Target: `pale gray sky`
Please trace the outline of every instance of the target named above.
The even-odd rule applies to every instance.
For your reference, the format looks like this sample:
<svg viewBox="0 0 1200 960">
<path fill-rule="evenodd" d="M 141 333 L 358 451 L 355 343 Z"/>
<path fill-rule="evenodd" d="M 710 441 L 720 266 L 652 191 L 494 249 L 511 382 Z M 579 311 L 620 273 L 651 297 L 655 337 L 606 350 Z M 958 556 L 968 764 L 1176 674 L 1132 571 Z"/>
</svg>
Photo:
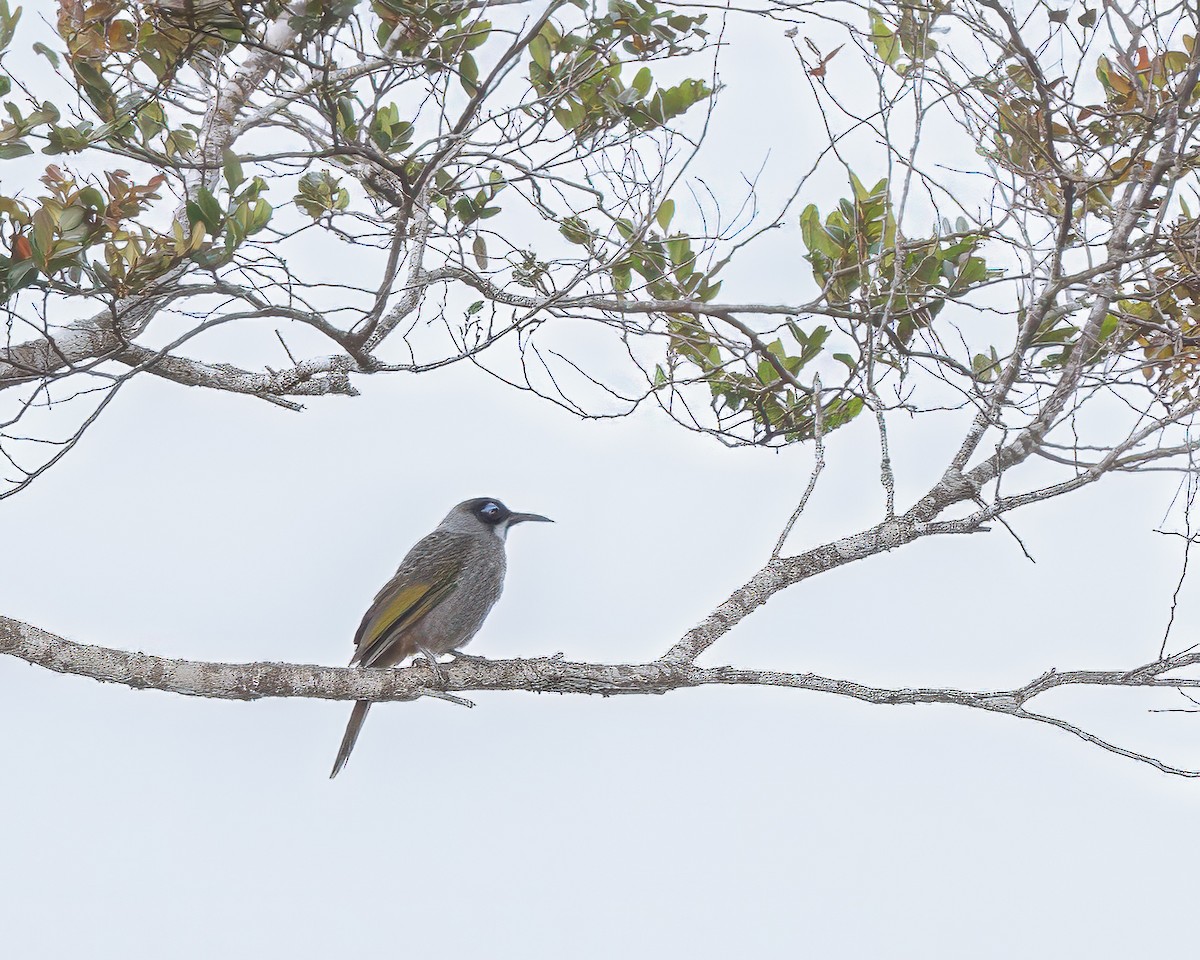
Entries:
<svg viewBox="0 0 1200 960">
<path fill-rule="evenodd" d="M 109 687 L 0 658 L 0 918 L 5 955 L 17 958 L 366 958 L 429 954 L 451 958 L 766 957 L 1154 957 L 1193 945 L 1196 785 L 1097 750 L 1053 729 L 947 707 L 874 707 L 795 691 L 735 688 L 609 699 L 481 693 L 470 711 L 436 701 L 377 706 L 342 777 L 326 779 L 350 704 L 303 700 L 235 704 Z M 360 380 L 362 398 L 316 400 L 303 415 L 142 378 L 129 386 L 68 459 L 20 496 L 0 503 L 0 610 L 76 640 L 200 660 L 346 662 L 360 615 L 408 548 L 459 499 L 488 494 L 558 521 L 513 532 L 507 590 L 470 652 L 498 657 L 550 654 L 614 663 L 654 659 L 760 565 L 808 478 L 812 451 L 730 451 L 647 410 L 630 420 L 586 424 L 465 366 L 418 378 Z M 1177 481 L 1119 478 L 1011 518 L 1038 563 L 1032 566 L 1005 533 L 923 541 L 794 587 L 738 626 L 704 661 L 807 671 L 881 685 L 1017 686 L 1049 668 L 1126 667 L 1155 657 L 1180 559 L 1179 541 L 1154 534 Z M 1068 692 L 1038 701 L 1040 707 L 1182 764 L 1199 764 L 1198 718 L 1144 711 L 1177 703 L 1166 694 Z M 791 543 L 798 549 L 858 530 L 881 515 L 873 432 L 867 420 L 830 438 L 830 467 Z M 894 424 L 900 503 L 920 493 L 940 468 L 958 420 Z M 754 288 L 774 297 L 789 277 L 767 261 Z M 1175 637 L 1194 637 L 1198 607 L 1187 589 Z"/>
<path fill-rule="evenodd" d="M 214 702 L 99 685 L 0 660 L 3 790 L 0 881 L 8 954 L 17 957 L 391 956 L 401 949 L 459 957 L 794 955 L 797 949 L 838 956 L 1153 955 L 1187 942 L 1187 929 L 1161 919 L 1191 915 L 1196 786 L 1098 751 L 1054 730 L 949 708 L 880 708 L 780 690 L 718 689 L 614 700 L 482 694 L 471 711 L 432 701 L 378 707 L 344 776 L 326 779 L 349 706 L 316 701 Z M 135 385 L 71 460 L 3 509 L 6 549 L 0 559 L 6 613 L 86 641 L 196 658 L 343 663 L 361 612 L 407 548 L 459 498 L 483 492 L 553 516 L 558 524 L 515 531 L 507 593 L 471 650 L 494 657 L 548 653 L 613 662 L 654 657 L 754 567 L 802 484 L 807 456 L 730 452 L 647 416 L 632 422 L 582 425 L 465 369 L 419 381 L 372 382 L 361 399 L 315 404 L 305 416 L 147 381 Z M 1014 685 L 1047 667 L 1121 666 L 1152 655 L 1175 568 L 1174 544 L 1148 531 L 1165 501 L 1153 484 L 1112 486 L 1018 518 L 1037 567 L 1001 534 L 928 542 L 824 576 L 774 601 L 714 648 L 707 662 L 772 665 L 886 684 Z M 1133 697 L 1105 694 L 1060 696 L 1054 710 L 1196 763 L 1193 719 L 1141 714 Z M 879 503 L 847 470 L 820 489 L 802 543 L 848 529 Z"/>
</svg>

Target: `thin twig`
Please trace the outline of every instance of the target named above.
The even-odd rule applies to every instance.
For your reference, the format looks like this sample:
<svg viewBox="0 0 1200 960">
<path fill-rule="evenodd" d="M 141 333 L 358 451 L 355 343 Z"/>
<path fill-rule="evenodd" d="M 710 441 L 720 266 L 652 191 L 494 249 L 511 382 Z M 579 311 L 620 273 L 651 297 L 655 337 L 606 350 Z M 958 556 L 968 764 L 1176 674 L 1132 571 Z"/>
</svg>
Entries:
<svg viewBox="0 0 1200 960">
<path fill-rule="evenodd" d="M 814 377 L 813 398 L 814 422 L 813 434 L 814 438 L 815 462 L 807 486 L 798 504 L 782 530 L 770 558 L 774 561 L 780 557 L 783 547 L 795 524 L 803 512 L 814 490 L 819 477 L 825 466 L 823 432 L 823 416 L 820 378 L 818 374 Z"/>
</svg>

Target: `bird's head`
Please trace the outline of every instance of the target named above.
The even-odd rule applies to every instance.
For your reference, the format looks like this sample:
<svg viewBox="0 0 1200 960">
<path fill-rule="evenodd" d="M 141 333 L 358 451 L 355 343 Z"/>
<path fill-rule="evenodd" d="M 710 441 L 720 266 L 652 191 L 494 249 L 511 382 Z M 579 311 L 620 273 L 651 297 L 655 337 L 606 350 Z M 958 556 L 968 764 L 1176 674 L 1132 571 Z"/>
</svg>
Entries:
<svg viewBox="0 0 1200 960">
<path fill-rule="evenodd" d="M 488 530 L 504 541 L 508 530 L 513 525 L 527 521 L 552 522 L 549 518 L 537 514 L 516 512 L 512 511 L 496 498 L 482 497 L 465 501 L 455 506 L 442 523 L 442 528 L 456 532 L 473 534 Z"/>
</svg>

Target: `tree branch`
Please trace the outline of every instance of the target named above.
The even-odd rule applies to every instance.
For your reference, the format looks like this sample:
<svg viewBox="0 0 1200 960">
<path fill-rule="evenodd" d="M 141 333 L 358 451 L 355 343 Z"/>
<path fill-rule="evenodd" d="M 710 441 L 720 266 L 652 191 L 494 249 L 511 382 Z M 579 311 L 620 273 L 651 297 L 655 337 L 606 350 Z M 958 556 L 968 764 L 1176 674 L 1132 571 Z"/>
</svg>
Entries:
<svg viewBox="0 0 1200 960">
<path fill-rule="evenodd" d="M 180 384 L 263 397 L 269 400 L 286 396 L 359 395 L 350 381 L 349 373 L 358 367 L 357 362 L 346 356 L 329 356 L 312 358 L 300 362 L 290 369 L 260 373 L 245 370 L 229 364 L 213 364 L 168 354 L 130 344 L 112 358 L 129 366 L 141 366 L 148 372 Z"/>
<path fill-rule="evenodd" d="M 714 685 L 776 686 L 846 697 L 878 705 L 943 704 L 967 707 L 1055 725 L 1103 749 L 1149 764 L 1166 773 L 1196 778 L 1200 772 L 1173 766 L 1103 740 L 1066 721 L 1025 711 L 1024 704 L 1047 690 L 1063 686 L 1146 687 L 1177 689 L 1200 686 L 1200 679 L 1165 677 L 1170 672 L 1200 663 L 1200 652 L 1188 651 L 1128 670 L 1049 672 L 1019 688 L 1005 691 L 970 691 L 953 688 L 884 688 L 817 675 L 678 664 L 664 660 L 639 664 L 603 664 L 567 661 L 560 656 L 492 661 L 471 657 L 440 666 L 441 679 L 424 661 L 399 669 L 368 669 L 268 662 L 226 663 L 179 660 L 74 642 L 27 624 L 0 615 L 0 652 L 55 672 L 146 689 L 214 699 L 251 700 L 276 697 L 338 700 L 407 701 L 427 695 L 463 702 L 453 694 L 475 691 L 513 691 L 610 696 L 661 694 L 680 689 Z"/>
</svg>

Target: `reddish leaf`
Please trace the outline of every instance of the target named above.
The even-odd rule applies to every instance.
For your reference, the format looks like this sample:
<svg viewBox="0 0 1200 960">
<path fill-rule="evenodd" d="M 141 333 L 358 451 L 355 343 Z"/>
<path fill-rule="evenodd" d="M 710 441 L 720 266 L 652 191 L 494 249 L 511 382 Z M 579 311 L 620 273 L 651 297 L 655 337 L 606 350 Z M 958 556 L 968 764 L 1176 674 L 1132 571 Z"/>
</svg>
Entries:
<svg viewBox="0 0 1200 960">
<path fill-rule="evenodd" d="M 823 78 L 826 74 L 827 65 L 838 53 L 845 44 L 839 46 L 823 57 L 820 61 L 817 66 L 808 70 L 809 75 L 815 78 Z"/>
</svg>

